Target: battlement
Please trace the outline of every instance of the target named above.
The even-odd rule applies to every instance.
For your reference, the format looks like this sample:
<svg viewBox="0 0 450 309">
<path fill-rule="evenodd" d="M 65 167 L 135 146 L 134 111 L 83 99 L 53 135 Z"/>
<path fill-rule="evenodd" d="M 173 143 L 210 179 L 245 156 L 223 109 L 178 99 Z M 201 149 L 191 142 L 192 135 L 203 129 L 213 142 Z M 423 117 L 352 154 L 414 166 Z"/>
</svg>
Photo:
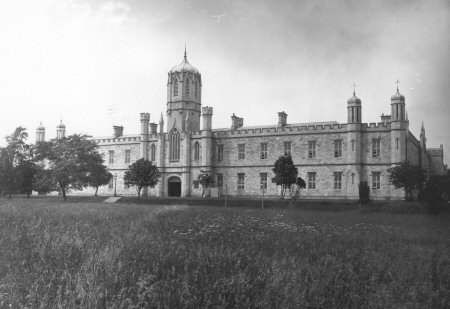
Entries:
<svg viewBox="0 0 450 309">
<path fill-rule="evenodd" d="M 363 123 L 361 127 L 367 131 L 375 130 L 383 130 L 390 129 L 390 122 L 380 122 L 376 123 Z"/>
<path fill-rule="evenodd" d="M 148 121 L 146 122 L 150 121 L 150 113 L 140 113 L 140 119 L 141 123 L 143 121 Z"/>
<path fill-rule="evenodd" d="M 139 143 L 140 141 L 140 136 L 132 135 L 126 135 L 115 138 L 110 136 L 108 137 L 94 137 L 93 140 L 99 145 L 104 145 L 122 143 L 127 143 L 132 144 Z"/>
<path fill-rule="evenodd" d="M 213 107 L 212 107 L 204 106 L 206 107 L 202 107 L 202 114 L 205 115 L 212 115 L 213 113 Z"/>
</svg>

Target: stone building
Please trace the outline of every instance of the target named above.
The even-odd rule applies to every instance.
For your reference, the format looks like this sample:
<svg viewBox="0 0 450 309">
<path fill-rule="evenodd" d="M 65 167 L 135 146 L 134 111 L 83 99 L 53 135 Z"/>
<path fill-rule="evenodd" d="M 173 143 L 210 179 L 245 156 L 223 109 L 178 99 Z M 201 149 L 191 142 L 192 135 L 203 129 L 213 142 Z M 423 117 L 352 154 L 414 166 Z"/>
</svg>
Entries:
<svg viewBox="0 0 450 309">
<path fill-rule="evenodd" d="M 123 181 L 123 176 L 129 165 L 140 158 L 149 159 L 157 165 L 162 175 L 158 185 L 147 192 L 148 196 L 200 196 L 202 191 L 196 179 L 201 172 L 212 173 L 219 193 L 230 195 L 260 195 L 264 187 L 266 195 L 278 195 L 280 189 L 271 181 L 274 162 L 281 155 L 291 155 L 301 177 L 306 181 L 307 187 L 302 193 L 302 197 L 309 198 L 358 199 L 358 182 L 367 181 L 371 188 L 371 197 L 375 199 L 401 199 L 405 196 L 403 190 L 395 190 L 389 181 L 387 169 L 403 161 L 422 166 L 430 174 L 445 174 L 446 167 L 443 163 L 443 148 L 427 148 L 423 124 L 419 140 L 410 132 L 404 97 L 398 90 L 391 98 L 391 115 L 381 115 L 381 121 L 377 123 L 362 123 L 362 103 L 355 93 L 347 102 L 347 123 L 327 122 L 299 123 L 289 123 L 285 111 L 278 112 L 278 120 L 272 125 L 245 127 L 243 118 L 232 114 L 230 128 L 212 129 L 213 107 L 203 106 L 201 101 L 202 87 L 201 73 L 187 61 L 186 52 L 183 61 L 168 72 L 167 93 L 167 113 L 166 118 L 161 114 L 158 124 L 150 121 L 150 113 L 140 113 L 141 133 L 133 135 L 123 135 L 123 127 L 114 125 L 112 137 L 94 137 L 105 157 L 105 164 L 115 177 L 110 184 L 99 189 L 99 194 L 135 194 L 135 190 L 126 186 Z M 37 130 L 37 136 L 43 141 L 45 131 L 41 125 Z M 58 127 L 58 136 L 66 129 L 62 123 Z"/>
</svg>

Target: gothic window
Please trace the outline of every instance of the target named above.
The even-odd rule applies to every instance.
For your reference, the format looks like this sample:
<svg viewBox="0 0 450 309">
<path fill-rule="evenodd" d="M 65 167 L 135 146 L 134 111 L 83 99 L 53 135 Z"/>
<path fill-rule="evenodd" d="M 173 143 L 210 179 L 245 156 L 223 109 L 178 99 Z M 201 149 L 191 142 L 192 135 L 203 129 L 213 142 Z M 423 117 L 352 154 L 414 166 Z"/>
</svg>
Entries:
<svg viewBox="0 0 450 309">
<path fill-rule="evenodd" d="M 260 189 L 265 190 L 267 190 L 267 173 L 260 173 Z"/>
<path fill-rule="evenodd" d="M 351 140 L 351 145 L 352 151 L 354 151 L 355 141 L 353 140 Z"/>
<path fill-rule="evenodd" d="M 190 85 L 190 80 L 188 79 L 186 79 L 185 84 L 185 96 L 188 97 L 189 97 Z"/>
<path fill-rule="evenodd" d="M 130 150 L 125 150 L 125 164 L 129 164 L 130 162 Z"/>
<path fill-rule="evenodd" d="M 399 148 L 399 138 L 396 138 L 396 150 L 400 149 Z"/>
<path fill-rule="evenodd" d="M 291 142 L 284 142 L 284 156 L 291 156 Z"/>
<path fill-rule="evenodd" d="M 245 159 L 245 144 L 238 144 L 238 159 Z"/>
<path fill-rule="evenodd" d="M 380 157 L 380 146 L 381 142 L 380 139 L 373 139 L 372 142 L 372 157 Z"/>
<path fill-rule="evenodd" d="M 197 161 L 199 160 L 200 154 L 200 146 L 198 142 L 195 142 L 194 147 L 194 160 Z"/>
<path fill-rule="evenodd" d="M 224 148 L 223 144 L 219 144 L 217 147 L 217 161 L 222 161 L 223 159 L 223 152 Z"/>
<path fill-rule="evenodd" d="M 199 98 L 198 97 L 198 84 L 196 81 L 194 84 L 195 95 L 195 99 Z"/>
<path fill-rule="evenodd" d="M 174 97 L 178 96 L 178 81 L 176 78 L 173 83 L 173 95 Z"/>
<path fill-rule="evenodd" d="M 380 189 L 381 185 L 381 172 L 372 172 L 372 189 L 376 190 Z"/>
<path fill-rule="evenodd" d="M 114 150 L 110 150 L 109 153 L 109 164 L 114 164 Z"/>
<path fill-rule="evenodd" d="M 151 146 L 150 156 L 150 160 L 153 162 L 155 161 L 156 157 L 155 153 L 156 155 L 156 151 L 155 146 L 153 143 Z"/>
<path fill-rule="evenodd" d="M 334 143 L 334 157 L 342 157 L 342 140 L 335 140 Z"/>
<path fill-rule="evenodd" d="M 308 172 L 308 189 L 316 189 L 316 172 Z"/>
<path fill-rule="evenodd" d="M 260 159 L 267 159 L 267 143 L 261 143 L 260 146 L 261 150 L 260 148 Z"/>
<path fill-rule="evenodd" d="M 169 150 L 170 148 L 169 159 L 171 161 L 179 161 L 180 157 L 180 135 L 176 129 L 175 130 L 174 128 L 169 136 Z"/>
<path fill-rule="evenodd" d="M 342 189 L 342 172 L 334 172 L 334 189 Z"/>
<path fill-rule="evenodd" d="M 315 158 L 316 156 L 316 141 L 309 141 L 308 144 L 308 158 Z"/>
</svg>

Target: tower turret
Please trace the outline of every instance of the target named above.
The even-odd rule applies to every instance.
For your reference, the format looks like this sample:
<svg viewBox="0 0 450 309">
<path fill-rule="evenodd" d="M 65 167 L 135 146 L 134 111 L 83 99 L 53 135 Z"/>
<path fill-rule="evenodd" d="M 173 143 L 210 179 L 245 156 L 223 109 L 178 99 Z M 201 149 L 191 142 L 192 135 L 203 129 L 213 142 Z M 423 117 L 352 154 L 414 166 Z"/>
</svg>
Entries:
<svg viewBox="0 0 450 309">
<path fill-rule="evenodd" d="M 398 86 L 399 81 L 397 79 L 397 91 L 391 98 L 391 121 L 404 121 L 406 120 L 405 113 L 405 97 L 401 94 L 400 94 Z"/>
<path fill-rule="evenodd" d="M 362 122 L 361 115 L 362 111 L 361 110 L 361 99 L 358 98 L 355 93 L 355 89 L 356 85 L 354 84 L 353 83 L 353 88 L 354 88 L 353 92 L 353 96 L 347 101 L 348 117 L 348 123 L 360 123 Z"/>
<path fill-rule="evenodd" d="M 169 132 L 174 128 L 181 132 L 188 128 L 193 131 L 200 131 L 201 91 L 202 84 L 201 79 L 201 75 L 198 70 L 189 63 L 187 59 L 186 49 L 185 51 L 183 60 L 180 64 L 173 67 L 168 74 L 167 93 L 167 131 Z M 186 125 L 186 121 L 190 121 L 188 125 Z"/>
<path fill-rule="evenodd" d="M 66 127 L 63 123 L 61 119 L 59 124 L 56 129 L 57 133 L 57 139 L 61 139 L 65 138 Z"/>
<path fill-rule="evenodd" d="M 36 143 L 45 141 L 45 128 L 42 124 L 42 121 L 39 126 L 39 127 L 36 128 Z"/>
<path fill-rule="evenodd" d="M 148 159 L 148 148 L 149 132 L 149 128 L 150 114 L 148 113 L 140 113 L 141 134 L 140 151 L 141 149 L 141 158 Z"/>
</svg>

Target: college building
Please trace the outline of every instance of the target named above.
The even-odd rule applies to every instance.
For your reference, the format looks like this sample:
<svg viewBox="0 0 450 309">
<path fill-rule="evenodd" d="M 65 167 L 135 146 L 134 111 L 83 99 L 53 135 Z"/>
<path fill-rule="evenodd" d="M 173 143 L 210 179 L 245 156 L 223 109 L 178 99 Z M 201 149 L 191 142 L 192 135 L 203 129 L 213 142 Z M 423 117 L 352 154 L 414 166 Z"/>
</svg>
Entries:
<svg viewBox="0 0 450 309">
<path fill-rule="evenodd" d="M 379 123 L 362 123 L 362 101 L 354 94 L 347 102 L 347 123 L 328 122 L 290 123 L 284 110 L 274 116 L 274 123 L 262 126 L 244 126 L 244 119 L 232 114 L 229 128 L 213 128 L 213 107 L 202 106 L 202 81 L 200 72 L 188 62 L 185 51 L 184 60 L 169 71 L 167 86 L 167 113 L 165 117 L 161 114 L 158 123 L 152 122 L 149 113 L 140 113 L 140 134 L 123 135 L 123 126 L 113 126 L 113 136 L 94 138 L 104 156 L 107 167 L 114 176 L 109 185 L 99 188 L 99 194 L 111 195 L 115 192 L 121 195 L 136 194 L 136 189 L 125 186 L 123 176 L 129 165 L 141 158 L 151 160 L 159 169 L 161 177 L 157 186 L 147 190 L 148 196 L 173 196 L 190 197 L 201 196 L 203 190 L 196 179 L 200 173 L 210 173 L 214 176 L 216 192 L 233 196 L 257 196 L 263 194 L 275 196 L 280 194 L 280 188 L 270 181 L 274 176 L 272 169 L 279 156 L 290 155 L 299 173 L 307 185 L 301 194 L 303 198 L 358 199 L 358 185 L 360 181 L 367 181 L 371 190 L 371 199 L 404 199 L 404 191 L 393 187 L 390 183 L 387 170 L 403 161 L 422 167 L 429 175 L 446 173 L 446 167 L 443 162 L 443 146 L 428 149 L 423 123 L 419 139 L 410 132 L 404 97 L 398 90 L 391 96 L 390 115 L 382 115 Z M 45 128 L 41 126 L 37 129 L 37 141 L 45 139 Z M 58 137 L 65 137 L 65 127 L 62 123 L 57 127 Z"/>
</svg>

